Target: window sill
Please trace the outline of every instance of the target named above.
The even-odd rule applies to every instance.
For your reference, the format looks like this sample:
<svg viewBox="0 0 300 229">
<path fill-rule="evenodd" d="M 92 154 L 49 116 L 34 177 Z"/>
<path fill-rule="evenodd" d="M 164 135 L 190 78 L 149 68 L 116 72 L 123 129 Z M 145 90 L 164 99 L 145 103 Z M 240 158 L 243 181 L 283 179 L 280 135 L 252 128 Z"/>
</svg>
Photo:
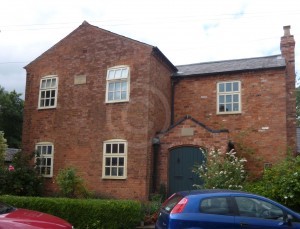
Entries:
<svg viewBox="0 0 300 229">
<path fill-rule="evenodd" d="M 125 180 L 128 178 L 126 177 L 102 177 L 103 180 Z"/>
<path fill-rule="evenodd" d="M 113 101 L 107 101 L 104 103 L 108 104 L 121 103 L 125 103 L 130 101 L 128 100 L 117 100 Z"/>
<path fill-rule="evenodd" d="M 215 114 L 220 115 L 229 115 L 242 114 L 242 112 L 240 111 L 236 111 L 238 112 L 218 112 Z"/>
<path fill-rule="evenodd" d="M 58 107 L 54 106 L 56 107 L 52 106 L 54 107 L 39 107 L 36 109 L 40 110 L 44 110 L 55 109 Z"/>
</svg>

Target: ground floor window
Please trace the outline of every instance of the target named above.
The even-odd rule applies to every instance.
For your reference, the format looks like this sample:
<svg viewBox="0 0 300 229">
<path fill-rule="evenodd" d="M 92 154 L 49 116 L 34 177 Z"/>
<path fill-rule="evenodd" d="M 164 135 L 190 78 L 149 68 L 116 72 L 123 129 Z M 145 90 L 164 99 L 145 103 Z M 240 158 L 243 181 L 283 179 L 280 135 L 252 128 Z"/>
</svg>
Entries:
<svg viewBox="0 0 300 229">
<path fill-rule="evenodd" d="M 127 175 L 127 141 L 125 140 L 115 139 L 113 140 L 109 140 L 104 142 L 103 151 L 103 165 L 102 178 L 107 179 L 126 179 Z"/>
<path fill-rule="evenodd" d="M 48 143 L 45 142 L 41 143 L 36 144 L 36 165 L 39 172 L 42 176 L 47 177 L 52 177 L 53 175 L 53 163 L 54 147 L 52 143 L 46 142 Z"/>
</svg>

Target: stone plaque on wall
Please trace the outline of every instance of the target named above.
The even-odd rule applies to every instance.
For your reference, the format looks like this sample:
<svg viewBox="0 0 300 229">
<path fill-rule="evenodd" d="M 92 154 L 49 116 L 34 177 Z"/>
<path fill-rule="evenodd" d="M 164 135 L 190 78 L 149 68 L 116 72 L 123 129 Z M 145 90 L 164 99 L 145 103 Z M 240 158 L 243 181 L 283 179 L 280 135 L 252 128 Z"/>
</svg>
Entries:
<svg viewBox="0 0 300 229">
<path fill-rule="evenodd" d="M 75 75 L 74 78 L 74 83 L 75 85 L 82 84 L 86 84 L 86 75 Z"/>
<path fill-rule="evenodd" d="M 194 134 L 194 129 L 192 128 L 182 128 L 181 131 L 181 136 L 193 136 Z"/>
</svg>

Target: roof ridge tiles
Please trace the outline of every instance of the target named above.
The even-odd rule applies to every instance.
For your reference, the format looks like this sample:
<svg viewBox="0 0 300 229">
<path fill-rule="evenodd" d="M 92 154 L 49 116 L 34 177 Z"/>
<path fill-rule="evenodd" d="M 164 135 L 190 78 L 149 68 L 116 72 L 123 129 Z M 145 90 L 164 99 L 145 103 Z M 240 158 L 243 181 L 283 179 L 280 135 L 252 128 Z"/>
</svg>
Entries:
<svg viewBox="0 0 300 229">
<path fill-rule="evenodd" d="M 244 58 L 231 59 L 221 60 L 211 61 L 199 62 L 195 63 L 187 64 L 176 65 L 176 67 L 186 66 L 199 65 L 203 64 L 220 63 L 225 62 L 240 61 L 244 60 L 259 59 L 264 59 L 277 57 L 281 57 L 283 58 L 281 54 L 275 54 L 277 55 L 263 56 L 258 57 Z"/>
</svg>

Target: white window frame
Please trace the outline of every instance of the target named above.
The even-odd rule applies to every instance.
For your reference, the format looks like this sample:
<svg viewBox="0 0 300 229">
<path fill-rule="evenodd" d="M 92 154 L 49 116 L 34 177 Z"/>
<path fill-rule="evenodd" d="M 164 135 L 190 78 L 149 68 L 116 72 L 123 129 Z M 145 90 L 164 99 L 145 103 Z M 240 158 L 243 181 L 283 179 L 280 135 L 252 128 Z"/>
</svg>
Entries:
<svg viewBox="0 0 300 229">
<path fill-rule="evenodd" d="M 127 157 L 128 143 L 126 140 L 120 139 L 114 139 L 110 140 L 104 141 L 103 146 L 103 159 L 102 178 L 105 179 L 126 179 L 127 177 Z M 120 153 L 120 144 L 121 145 L 125 146 L 124 147 L 121 151 L 123 153 Z M 113 152 L 113 147 L 117 147 L 117 152 Z M 123 170 L 123 174 L 118 174 L 119 173 L 119 169 Z M 108 153 L 106 149 L 111 150 Z M 114 176 L 115 171 L 117 173 Z M 109 145 L 110 145 L 110 149 L 109 149 Z M 115 162 L 112 161 L 114 160 Z"/>
<path fill-rule="evenodd" d="M 38 105 L 38 109 L 47 109 L 54 108 L 57 106 L 58 88 L 58 76 L 56 75 L 47 75 L 49 76 L 42 77 L 40 81 L 39 96 Z M 55 84 L 52 83 L 55 81 Z M 49 103 L 47 106 L 47 102 Z M 50 103 L 53 102 L 53 104 Z M 54 96 L 53 94 L 54 92 Z"/>
<path fill-rule="evenodd" d="M 130 70 L 129 66 L 121 65 L 123 66 L 117 66 L 110 68 L 107 71 L 106 84 L 106 103 L 127 102 L 129 101 L 130 83 Z M 125 84 L 126 86 L 126 92 L 123 87 Z M 122 96 L 126 96 L 123 99 Z M 119 96 L 116 98 L 117 94 Z M 115 88 L 118 87 L 117 89 Z"/>
<path fill-rule="evenodd" d="M 35 161 L 36 165 L 36 169 L 37 168 L 40 175 L 44 177 L 53 177 L 54 157 L 54 144 L 50 142 L 40 142 L 35 145 L 36 152 Z M 51 147 L 51 153 L 49 153 L 49 147 Z M 42 149 L 42 153 L 40 150 L 38 149 Z M 43 168 L 48 168 L 48 170 L 46 169 Z M 40 161 L 37 160 L 41 159 L 40 160 Z M 50 165 L 49 163 L 50 161 Z"/>
<path fill-rule="evenodd" d="M 216 111 L 217 109 L 217 114 L 238 114 L 242 112 L 241 92 L 241 82 L 239 81 L 225 81 L 221 82 L 217 82 L 217 104 Z M 220 105 L 224 103 L 224 111 L 220 111 Z M 227 104 L 233 110 L 226 111 L 225 107 L 226 107 Z M 238 89 L 237 90 L 233 89 L 233 84 L 238 85 Z M 238 109 L 234 110 L 234 104 L 238 104 Z M 220 90 L 223 84 L 225 90 Z M 225 99 L 221 100 L 220 99 L 221 95 Z M 230 89 L 230 84 L 231 86 L 231 91 Z M 227 84 L 228 86 L 229 88 L 227 88 Z M 238 99 L 237 103 L 236 99 Z"/>
</svg>

